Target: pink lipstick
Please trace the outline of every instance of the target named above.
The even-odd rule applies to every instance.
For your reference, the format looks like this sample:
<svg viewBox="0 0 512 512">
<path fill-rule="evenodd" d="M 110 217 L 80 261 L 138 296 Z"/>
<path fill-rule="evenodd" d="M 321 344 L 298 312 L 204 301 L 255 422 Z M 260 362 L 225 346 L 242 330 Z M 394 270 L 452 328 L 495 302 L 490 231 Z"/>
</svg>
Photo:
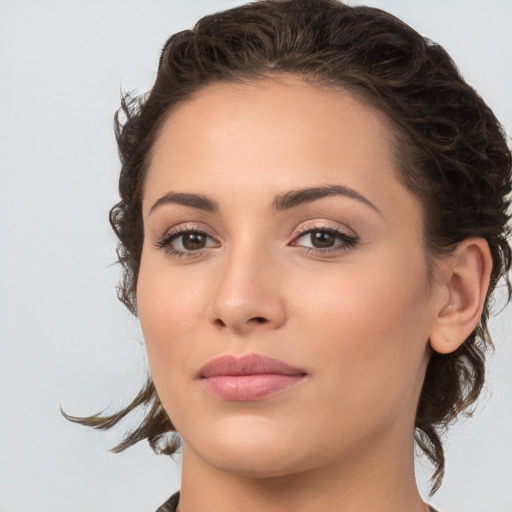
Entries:
<svg viewBox="0 0 512 512">
<path fill-rule="evenodd" d="M 305 371 L 278 360 L 257 354 L 248 354 L 242 356 L 224 355 L 210 361 L 199 370 L 198 375 L 202 384 L 209 393 L 221 399 L 233 401 L 252 401 L 264 398 L 293 387 L 303 380 L 306 375 Z"/>
</svg>

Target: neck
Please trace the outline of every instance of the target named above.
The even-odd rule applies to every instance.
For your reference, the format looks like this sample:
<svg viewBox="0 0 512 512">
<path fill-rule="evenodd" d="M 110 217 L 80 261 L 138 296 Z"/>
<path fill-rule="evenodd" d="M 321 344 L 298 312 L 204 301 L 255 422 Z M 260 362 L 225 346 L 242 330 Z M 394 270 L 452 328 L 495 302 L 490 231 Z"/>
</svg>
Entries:
<svg viewBox="0 0 512 512">
<path fill-rule="evenodd" d="M 413 443 L 405 449 L 402 437 L 396 441 L 404 449 L 397 455 L 396 450 L 389 452 L 389 447 L 373 444 L 365 451 L 347 457 L 333 465 L 314 467 L 304 471 L 281 476 L 263 477 L 246 476 L 225 471 L 206 462 L 188 445 L 184 442 L 181 495 L 178 512 L 200 512 L 206 510 L 213 512 L 304 512 L 312 510 L 355 512 L 425 512 L 426 508 L 417 489 L 414 472 L 414 460 Z"/>
</svg>

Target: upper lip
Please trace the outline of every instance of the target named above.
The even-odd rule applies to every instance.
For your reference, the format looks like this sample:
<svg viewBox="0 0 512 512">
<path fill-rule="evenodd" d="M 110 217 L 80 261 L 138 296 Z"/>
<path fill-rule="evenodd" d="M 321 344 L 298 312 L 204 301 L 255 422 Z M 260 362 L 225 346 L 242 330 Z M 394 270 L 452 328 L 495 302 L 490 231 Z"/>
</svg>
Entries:
<svg viewBox="0 0 512 512">
<path fill-rule="evenodd" d="M 270 374 L 295 375 L 306 375 L 305 371 L 281 361 L 265 356 L 257 354 L 247 354 L 240 356 L 227 354 L 213 359 L 199 369 L 199 377 L 203 378 L 207 378 L 219 376 L 236 376 L 247 375 Z"/>
</svg>

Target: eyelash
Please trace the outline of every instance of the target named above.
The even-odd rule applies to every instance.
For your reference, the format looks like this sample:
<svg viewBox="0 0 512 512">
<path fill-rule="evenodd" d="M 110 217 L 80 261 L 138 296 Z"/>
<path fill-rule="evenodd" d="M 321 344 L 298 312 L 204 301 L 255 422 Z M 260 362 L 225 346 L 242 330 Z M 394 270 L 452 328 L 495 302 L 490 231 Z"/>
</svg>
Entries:
<svg viewBox="0 0 512 512">
<path fill-rule="evenodd" d="M 342 230 L 331 227 L 314 226 L 312 227 L 303 227 L 299 229 L 299 235 L 294 238 L 294 242 L 306 236 L 315 233 L 321 233 L 331 235 L 342 241 L 331 247 L 323 248 L 305 247 L 301 246 L 302 249 L 311 254 L 323 255 L 342 252 L 354 248 L 358 242 L 358 238 L 355 236 L 349 235 Z M 293 246 L 298 246 L 298 244 L 292 243 Z"/>
<path fill-rule="evenodd" d="M 299 235 L 295 237 L 290 245 L 296 247 L 301 247 L 301 249 L 309 254 L 324 255 L 342 252 L 351 249 L 357 245 L 359 239 L 355 236 L 352 236 L 336 228 L 317 226 L 315 227 L 304 227 L 299 230 Z M 187 234 L 195 234 L 203 236 L 211 240 L 215 239 L 200 229 L 186 226 L 164 234 L 154 245 L 163 250 L 168 254 L 175 257 L 195 257 L 200 256 L 203 251 L 211 247 L 205 247 L 195 250 L 184 251 L 177 249 L 172 246 L 172 242 Z M 331 235 L 340 240 L 335 246 L 323 248 L 307 247 L 301 246 L 295 242 L 308 235 L 314 234 L 312 233 L 321 233 Z"/>
<path fill-rule="evenodd" d="M 185 235 L 192 234 L 200 235 L 212 240 L 214 239 L 202 230 L 192 227 L 192 228 L 184 226 L 170 232 L 165 233 L 161 238 L 155 242 L 156 246 L 172 256 L 179 257 L 192 257 L 201 255 L 206 248 L 207 247 L 196 250 L 184 251 L 173 248 L 172 242 Z"/>
</svg>

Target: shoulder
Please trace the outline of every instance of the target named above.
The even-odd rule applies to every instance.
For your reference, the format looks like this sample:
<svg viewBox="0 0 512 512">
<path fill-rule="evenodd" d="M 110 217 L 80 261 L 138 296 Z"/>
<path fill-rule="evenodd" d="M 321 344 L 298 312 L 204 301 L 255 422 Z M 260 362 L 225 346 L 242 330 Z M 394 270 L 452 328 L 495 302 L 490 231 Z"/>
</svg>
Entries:
<svg viewBox="0 0 512 512">
<path fill-rule="evenodd" d="M 156 512 L 176 512 L 177 507 L 179 500 L 180 492 L 178 491 L 170 497 L 167 501 L 156 510 Z"/>
</svg>

